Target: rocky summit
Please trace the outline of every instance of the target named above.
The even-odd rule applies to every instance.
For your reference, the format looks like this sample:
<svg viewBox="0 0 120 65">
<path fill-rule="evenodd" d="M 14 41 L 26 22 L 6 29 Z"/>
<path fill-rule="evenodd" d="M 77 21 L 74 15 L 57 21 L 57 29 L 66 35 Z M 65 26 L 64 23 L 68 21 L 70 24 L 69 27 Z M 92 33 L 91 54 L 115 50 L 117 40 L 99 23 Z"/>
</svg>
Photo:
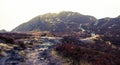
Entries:
<svg viewBox="0 0 120 65">
<path fill-rule="evenodd" d="M 96 18 L 92 16 L 85 15 L 79 14 L 81 13 L 66 11 L 62 11 L 64 12 L 56 13 L 49 13 L 42 15 L 40 15 L 34 18 L 27 22 L 20 25 L 11 31 L 14 32 L 21 32 L 36 31 L 43 31 L 58 32 L 67 32 L 80 31 L 84 29 L 81 27 L 85 26 L 89 26 L 97 21 L 97 20 Z"/>
</svg>

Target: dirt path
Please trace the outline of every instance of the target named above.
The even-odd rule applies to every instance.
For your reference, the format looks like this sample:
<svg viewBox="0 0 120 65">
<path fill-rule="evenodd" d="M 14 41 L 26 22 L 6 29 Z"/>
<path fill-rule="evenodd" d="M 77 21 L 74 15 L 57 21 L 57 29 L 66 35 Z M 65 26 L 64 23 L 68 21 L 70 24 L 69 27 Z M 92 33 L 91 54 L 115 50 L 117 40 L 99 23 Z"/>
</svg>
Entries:
<svg viewBox="0 0 120 65">
<path fill-rule="evenodd" d="M 52 48 L 53 47 L 42 50 L 38 50 L 42 48 L 43 47 L 37 48 L 33 47 L 35 48 L 32 50 L 28 50 L 26 58 L 27 58 L 26 63 L 28 65 L 62 65 L 62 64 L 61 60 L 56 57 L 55 56 L 51 54 L 51 50 Z M 45 43 L 49 41 L 47 41 L 42 44 L 47 44 Z"/>
<path fill-rule="evenodd" d="M 18 52 L 15 50 L 10 51 L 10 52 L 14 52 L 9 54 L 10 57 L 3 57 L 0 61 L 0 65 L 63 65 L 60 59 L 51 54 L 51 50 L 56 43 L 57 43 L 55 38 L 55 40 L 51 40 L 44 38 L 46 39 L 43 38 L 42 40 L 44 41 L 39 41 L 33 40 L 34 45 L 31 45 L 33 46 L 26 49 L 22 51 L 26 52 L 25 53 L 25 57 L 23 57 L 18 54 L 19 52 L 18 50 Z M 32 39 L 28 39 L 27 41 L 23 39 L 22 41 L 30 42 L 31 40 Z M 43 43 L 40 43 L 41 42 Z"/>
</svg>

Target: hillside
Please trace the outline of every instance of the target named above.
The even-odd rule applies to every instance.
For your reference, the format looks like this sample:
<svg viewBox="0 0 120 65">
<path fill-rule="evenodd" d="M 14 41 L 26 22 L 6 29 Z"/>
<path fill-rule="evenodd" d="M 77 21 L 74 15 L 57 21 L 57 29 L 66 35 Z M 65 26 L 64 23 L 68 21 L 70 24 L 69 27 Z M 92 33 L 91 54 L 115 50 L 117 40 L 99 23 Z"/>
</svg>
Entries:
<svg viewBox="0 0 120 65">
<path fill-rule="evenodd" d="M 20 25 L 11 31 L 16 32 L 22 32 L 37 31 L 43 31 L 58 32 L 68 32 L 79 31 L 83 30 L 82 26 L 89 26 L 97 21 L 97 19 L 95 17 L 86 15 L 83 15 L 79 13 L 75 12 L 63 11 L 64 12 L 56 13 L 49 13 L 42 15 L 40 15 L 34 18 L 27 22 Z"/>
<path fill-rule="evenodd" d="M 0 29 L 0 33 L 8 32 L 6 30 L 2 29 L 1 31 Z"/>
<path fill-rule="evenodd" d="M 118 34 L 119 36 L 120 34 L 119 35 L 120 31 L 120 27 L 119 29 L 120 25 L 120 16 L 119 16 L 115 18 L 107 18 L 99 19 L 97 24 L 96 22 L 95 28 L 96 26 L 95 31 L 98 33 L 108 35 L 108 32 L 110 34 L 114 34 L 114 32 Z M 101 33 L 101 31 L 102 31 L 102 32 Z"/>
<path fill-rule="evenodd" d="M 34 18 L 27 22 L 20 25 L 14 29 L 13 28 L 12 32 L 0 33 L 0 65 L 41 65 L 39 64 L 44 65 L 120 65 L 120 16 L 113 18 L 109 18 L 96 19 L 96 18 L 92 16 L 85 15 L 79 14 L 81 13 L 66 11 L 62 11 L 64 12 L 56 13 L 49 13 L 42 15 L 40 15 Z"/>
<path fill-rule="evenodd" d="M 45 65 L 120 65 L 120 47 L 118 46 L 113 45 L 111 42 L 105 41 L 104 40 L 100 35 L 95 35 L 97 36 L 84 38 L 81 39 L 81 37 L 77 38 L 72 36 L 59 37 L 55 37 L 43 36 L 43 34 L 41 33 L 21 33 L 0 33 L 0 65 L 42 65 L 40 64 Z M 88 40 L 88 41 L 90 40 L 95 42 L 93 43 L 89 42 L 85 42 Z M 81 40 L 85 39 L 84 40 L 84 41 Z M 119 39 L 118 40 L 119 42 Z"/>
<path fill-rule="evenodd" d="M 62 11 L 64 12 L 56 13 L 49 13 L 42 15 L 40 15 L 34 18 L 27 22 L 20 25 L 11 31 L 14 32 L 28 32 L 32 31 L 36 32 L 40 31 L 40 32 L 44 31 L 53 32 L 51 33 L 56 32 L 56 33 L 61 32 L 63 36 L 64 34 L 65 36 L 65 32 L 67 36 L 69 32 L 70 33 L 72 33 L 74 35 L 73 33 L 75 32 L 79 32 L 84 31 L 83 33 L 78 34 L 74 33 L 79 37 L 80 36 L 85 36 L 83 35 L 90 36 L 92 32 L 93 33 L 103 35 L 103 37 L 102 37 L 105 41 L 109 41 L 117 45 L 119 45 L 119 41 L 120 42 L 118 39 L 120 39 L 120 16 L 113 18 L 108 18 L 110 17 L 100 19 L 96 19 L 96 18 L 92 16 L 85 15 L 79 14 L 81 13 L 66 11 Z M 59 37 L 59 34 L 55 34 L 58 35 Z"/>
<path fill-rule="evenodd" d="M 53 49 L 55 55 L 56 55 L 63 60 L 65 64 L 63 65 L 120 65 L 120 55 L 119 57 L 120 52 L 119 54 L 120 49 L 117 49 L 120 47 L 117 47 L 111 44 L 105 43 L 105 40 L 104 42 L 99 40 L 98 38 L 95 43 L 89 43 L 85 44 L 74 38 L 70 37 L 65 37 L 67 38 L 63 38 L 62 43 L 57 45 L 54 49 L 54 51 Z"/>
</svg>

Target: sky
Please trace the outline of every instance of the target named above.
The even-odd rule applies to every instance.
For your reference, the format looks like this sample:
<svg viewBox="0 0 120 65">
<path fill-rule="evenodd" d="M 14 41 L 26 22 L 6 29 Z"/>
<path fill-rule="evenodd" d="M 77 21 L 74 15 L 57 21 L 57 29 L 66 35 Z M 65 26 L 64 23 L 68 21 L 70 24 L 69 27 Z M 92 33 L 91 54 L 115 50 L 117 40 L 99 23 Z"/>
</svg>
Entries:
<svg viewBox="0 0 120 65">
<path fill-rule="evenodd" d="M 120 15 L 120 0 L 0 0 L 0 30 L 3 29 L 7 30 L 8 31 L 9 31 L 21 24 L 28 21 L 34 17 L 40 15 L 47 13 L 57 13 L 61 11 L 69 11 L 78 12 L 85 15 L 91 15 L 97 18 L 98 19 L 106 17 L 116 17 Z"/>
</svg>

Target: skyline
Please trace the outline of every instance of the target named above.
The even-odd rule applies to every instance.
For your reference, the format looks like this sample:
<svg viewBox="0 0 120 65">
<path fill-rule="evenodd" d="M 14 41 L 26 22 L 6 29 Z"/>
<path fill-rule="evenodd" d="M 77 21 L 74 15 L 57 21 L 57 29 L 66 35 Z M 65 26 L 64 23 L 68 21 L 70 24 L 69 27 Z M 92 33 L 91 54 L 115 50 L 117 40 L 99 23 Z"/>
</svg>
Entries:
<svg viewBox="0 0 120 65">
<path fill-rule="evenodd" d="M 59 1 L 53 0 L 40 0 L 42 1 L 38 0 L 0 0 L 0 30 L 3 29 L 4 29 L 8 31 L 12 30 L 12 29 L 21 24 L 28 21 L 36 16 L 41 15 L 47 13 L 57 13 L 61 11 L 68 11 L 79 12 L 81 14 L 86 15 L 90 15 L 96 17 L 98 19 L 106 17 L 112 17 L 112 18 L 116 17 L 120 15 L 120 3 L 119 5 L 120 1 L 118 0 L 63 0 Z"/>
</svg>

